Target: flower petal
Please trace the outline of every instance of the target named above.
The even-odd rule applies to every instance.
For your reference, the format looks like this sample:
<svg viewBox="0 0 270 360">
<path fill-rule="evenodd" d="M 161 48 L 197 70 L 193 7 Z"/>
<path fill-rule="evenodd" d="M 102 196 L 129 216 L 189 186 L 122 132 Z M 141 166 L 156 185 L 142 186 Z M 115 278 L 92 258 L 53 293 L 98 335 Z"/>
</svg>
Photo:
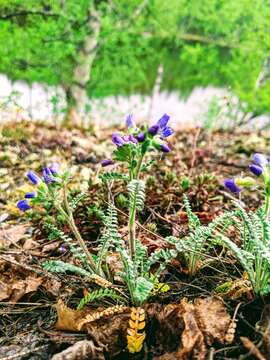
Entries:
<svg viewBox="0 0 270 360">
<path fill-rule="evenodd" d="M 263 168 L 261 166 L 253 164 L 249 165 L 249 168 L 252 173 L 257 176 L 260 176 L 263 172 Z"/>
<path fill-rule="evenodd" d="M 230 178 L 231 179 L 225 179 L 224 182 L 225 187 L 232 192 L 237 194 L 240 193 L 241 189 L 236 185 L 234 179 Z"/>
<path fill-rule="evenodd" d="M 157 125 L 162 129 L 166 127 L 168 122 L 170 118 L 170 116 L 165 113 L 162 117 L 158 120 Z"/>
<path fill-rule="evenodd" d="M 267 157 L 263 154 L 259 153 L 255 153 L 253 156 L 253 162 L 257 165 L 262 166 L 262 167 L 267 165 L 268 163 Z"/>
<path fill-rule="evenodd" d="M 21 200 L 19 201 L 18 201 L 17 205 L 16 205 L 18 209 L 24 212 L 25 211 L 32 208 L 31 207 L 29 204 L 28 200 Z"/>
<path fill-rule="evenodd" d="M 41 180 L 38 175 L 34 172 L 30 170 L 31 171 L 28 171 L 26 175 L 29 180 L 35 185 L 38 185 L 39 184 Z"/>
</svg>

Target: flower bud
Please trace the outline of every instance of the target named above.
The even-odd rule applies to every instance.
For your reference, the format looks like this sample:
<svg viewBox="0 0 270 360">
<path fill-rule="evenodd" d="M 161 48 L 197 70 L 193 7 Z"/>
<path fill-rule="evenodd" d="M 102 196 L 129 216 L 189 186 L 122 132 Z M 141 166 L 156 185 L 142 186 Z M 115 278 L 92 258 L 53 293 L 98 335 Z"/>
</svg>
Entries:
<svg viewBox="0 0 270 360">
<path fill-rule="evenodd" d="M 139 133 L 136 137 L 138 141 L 138 142 L 142 142 L 146 139 L 144 138 L 146 137 L 144 132 L 140 132 L 142 133 Z"/>
<path fill-rule="evenodd" d="M 37 194 L 34 190 L 33 192 L 29 192 L 25 194 L 25 198 L 28 199 L 33 198 L 37 196 Z"/>
<path fill-rule="evenodd" d="M 101 161 L 101 162 L 102 167 L 105 167 L 113 164 L 114 163 L 113 160 L 109 159 L 105 159 Z"/>
<path fill-rule="evenodd" d="M 236 194 L 240 193 L 241 189 L 237 186 L 234 179 L 230 178 L 231 179 L 225 179 L 224 181 L 224 185 L 227 189 Z"/>
<path fill-rule="evenodd" d="M 250 177 L 245 177 L 241 178 L 235 178 L 235 184 L 238 186 L 247 187 L 251 187 L 256 185 L 256 180 L 254 178 Z"/>
<path fill-rule="evenodd" d="M 263 154 L 259 153 L 255 153 L 253 156 L 253 162 L 257 165 L 258 165 L 262 167 L 267 165 L 268 163 L 268 161 L 267 157 Z"/>
<path fill-rule="evenodd" d="M 41 180 L 38 175 L 34 172 L 30 170 L 31 171 L 28 171 L 26 175 L 29 180 L 35 185 L 38 185 L 39 184 Z"/>
<path fill-rule="evenodd" d="M 125 144 L 125 142 L 121 135 L 120 135 L 117 133 L 113 133 L 112 136 L 112 142 L 118 147 L 119 147 Z"/>
<path fill-rule="evenodd" d="M 18 209 L 24 212 L 27 210 L 31 209 L 31 205 L 30 207 L 28 200 L 21 200 L 19 201 L 18 201 L 17 205 L 16 205 Z"/>
<path fill-rule="evenodd" d="M 171 151 L 170 147 L 166 144 L 165 143 L 160 145 L 160 150 L 165 153 L 169 153 Z"/>
<path fill-rule="evenodd" d="M 154 136 L 158 133 L 160 128 L 159 125 L 156 124 L 152 126 L 148 129 L 149 135 L 150 133 L 153 137 Z"/>
<path fill-rule="evenodd" d="M 263 172 L 263 168 L 261 166 L 253 164 L 249 165 L 249 168 L 252 173 L 257 176 L 260 176 Z"/>
</svg>

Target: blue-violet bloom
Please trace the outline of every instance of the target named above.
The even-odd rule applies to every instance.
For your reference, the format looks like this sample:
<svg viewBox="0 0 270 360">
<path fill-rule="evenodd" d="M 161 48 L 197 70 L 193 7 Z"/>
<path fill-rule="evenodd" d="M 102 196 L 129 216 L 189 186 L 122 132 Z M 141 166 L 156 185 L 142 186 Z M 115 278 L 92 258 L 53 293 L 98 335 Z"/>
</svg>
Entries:
<svg viewBox="0 0 270 360">
<path fill-rule="evenodd" d="M 171 127 L 167 127 L 167 126 L 162 130 L 161 139 L 162 139 L 166 138 L 170 136 L 174 133 L 174 131 Z"/>
<path fill-rule="evenodd" d="M 260 176 L 263 172 L 263 168 L 261 166 L 253 164 L 249 165 L 249 168 L 252 173 L 257 176 Z"/>
<path fill-rule="evenodd" d="M 229 179 L 225 179 L 224 182 L 225 187 L 232 192 L 236 194 L 240 193 L 241 189 L 237 186 L 234 179 L 230 178 Z"/>
<path fill-rule="evenodd" d="M 113 160 L 109 159 L 103 159 L 101 162 L 102 167 L 107 167 L 105 166 L 112 165 L 114 163 Z"/>
<path fill-rule="evenodd" d="M 124 145 L 125 143 L 124 138 L 123 140 L 122 136 L 117 133 L 113 133 L 112 136 L 112 141 L 115 145 L 119 147 Z"/>
<path fill-rule="evenodd" d="M 38 185 L 39 184 L 41 180 L 38 175 L 34 172 L 30 170 L 31 171 L 28 171 L 26 175 L 29 180 L 35 185 Z"/>
<path fill-rule="evenodd" d="M 133 119 L 133 115 L 129 114 L 126 119 L 126 126 L 129 128 L 135 128 L 135 123 Z"/>
<path fill-rule="evenodd" d="M 28 199 L 29 199 L 33 198 L 37 196 L 37 194 L 34 190 L 33 192 L 29 192 L 25 194 L 25 198 Z"/>
<path fill-rule="evenodd" d="M 158 121 L 157 124 L 160 128 L 161 129 L 162 129 L 166 127 L 168 122 L 170 118 L 170 116 L 165 113 Z"/>
<path fill-rule="evenodd" d="M 51 166 L 49 168 L 50 172 L 54 175 L 57 175 L 59 173 L 60 167 L 59 163 L 55 162 L 53 162 Z"/>
<path fill-rule="evenodd" d="M 140 133 L 136 136 L 136 137 L 138 141 L 139 142 L 143 142 L 145 139 L 145 134 L 146 133 L 142 132 Z"/>
<path fill-rule="evenodd" d="M 263 154 L 259 153 L 255 153 L 253 156 L 253 162 L 257 165 L 258 165 L 262 167 L 268 165 L 268 161 L 267 157 Z"/>
<path fill-rule="evenodd" d="M 32 208 L 31 207 L 29 204 L 28 200 L 21 200 L 19 201 L 18 201 L 17 205 L 16 205 L 18 209 L 24 212 L 25 211 Z"/>
<path fill-rule="evenodd" d="M 45 182 L 47 185 L 56 181 L 56 180 L 53 176 L 53 175 L 48 167 L 45 167 L 42 172 L 43 176 L 43 178 Z"/>
<path fill-rule="evenodd" d="M 156 125 L 151 125 L 153 126 L 149 127 L 148 131 L 150 135 L 151 134 L 153 136 L 157 135 L 158 131 L 159 133 L 160 128 L 158 124 L 154 124 Z"/>
<path fill-rule="evenodd" d="M 165 153 L 168 153 L 172 150 L 170 148 L 167 144 L 163 143 L 165 144 L 161 144 L 160 147 L 161 151 Z"/>
</svg>

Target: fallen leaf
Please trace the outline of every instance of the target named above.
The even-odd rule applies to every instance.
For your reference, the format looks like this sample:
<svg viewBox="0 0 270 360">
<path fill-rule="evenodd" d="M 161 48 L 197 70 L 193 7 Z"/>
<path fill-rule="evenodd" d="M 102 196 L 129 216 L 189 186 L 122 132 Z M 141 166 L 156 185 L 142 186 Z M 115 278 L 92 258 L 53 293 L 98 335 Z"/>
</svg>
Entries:
<svg viewBox="0 0 270 360">
<path fill-rule="evenodd" d="M 41 284 L 43 279 L 39 277 L 28 276 L 27 278 L 23 280 L 23 279 L 18 280 L 16 279 L 10 282 L 6 283 L 2 281 L 0 281 L 0 300 L 8 300 L 12 302 L 17 302 L 26 294 L 36 291 L 37 289 Z"/>
<path fill-rule="evenodd" d="M 103 354 L 103 349 L 100 347 L 95 346 L 94 342 L 92 341 L 87 340 L 83 340 L 77 342 L 60 353 L 54 355 L 51 359 L 52 360 L 77 360 L 92 359 L 101 360 L 105 359 L 105 358 Z"/>
<path fill-rule="evenodd" d="M 149 305 L 148 313 L 149 317 L 154 318 L 159 324 L 159 330 L 157 331 L 156 338 L 159 342 L 157 345 L 161 346 L 166 352 L 157 359 L 162 360 L 169 360 L 173 359 L 184 360 L 190 359 L 205 360 L 207 353 L 207 347 L 212 345 L 215 342 L 224 343 L 227 330 L 230 324 L 230 318 L 222 301 L 216 298 L 211 297 L 203 299 L 196 299 L 193 303 L 189 303 L 186 299 L 183 299 L 180 304 L 171 304 L 164 307 Z"/>
<path fill-rule="evenodd" d="M 12 244 L 14 244 L 20 241 L 24 236 L 26 232 L 27 228 L 27 226 L 25 225 L 15 225 L 10 228 L 6 229 L 1 229 L 0 232 L 0 248 L 5 248 Z"/>
</svg>

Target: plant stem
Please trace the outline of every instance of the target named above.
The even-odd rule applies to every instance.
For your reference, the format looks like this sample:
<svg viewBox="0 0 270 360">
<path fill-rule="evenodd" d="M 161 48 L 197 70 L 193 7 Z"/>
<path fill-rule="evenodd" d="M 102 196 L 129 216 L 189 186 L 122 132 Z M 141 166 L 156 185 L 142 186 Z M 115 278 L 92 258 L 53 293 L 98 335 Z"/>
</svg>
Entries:
<svg viewBox="0 0 270 360">
<path fill-rule="evenodd" d="M 129 228 L 129 243 L 130 255 L 133 260 L 135 259 L 136 249 L 135 250 L 136 238 L 136 224 L 135 220 L 136 216 L 136 201 L 133 202 L 132 207 L 130 210 L 129 217 L 128 230 Z"/>
<path fill-rule="evenodd" d="M 60 207 L 59 206 L 59 210 L 66 215 L 65 217 L 76 239 L 80 245 L 84 252 L 86 256 L 89 263 L 90 267 L 94 273 L 98 274 L 98 273 L 95 262 L 94 261 L 91 254 L 88 249 L 85 243 L 85 242 L 81 236 L 75 223 L 72 211 L 69 204 L 67 194 L 67 188 L 66 183 L 63 188 L 64 200 L 66 211 L 65 211 Z M 102 275 L 104 275 L 103 272 Z"/>
<path fill-rule="evenodd" d="M 131 207 L 129 213 L 129 221 L 128 225 L 129 237 L 129 243 L 130 255 L 133 260 L 135 260 L 136 252 L 136 220 L 135 222 L 136 216 L 136 199 L 134 199 L 134 202 Z M 135 170 L 133 179 L 137 180 L 139 177 L 140 172 L 144 155 L 145 154 L 142 154 L 139 159 L 136 167 Z"/>
<path fill-rule="evenodd" d="M 265 200 L 265 207 L 264 209 L 265 215 L 267 219 L 269 218 L 270 206 L 270 196 L 268 195 L 266 195 Z"/>
</svg>

